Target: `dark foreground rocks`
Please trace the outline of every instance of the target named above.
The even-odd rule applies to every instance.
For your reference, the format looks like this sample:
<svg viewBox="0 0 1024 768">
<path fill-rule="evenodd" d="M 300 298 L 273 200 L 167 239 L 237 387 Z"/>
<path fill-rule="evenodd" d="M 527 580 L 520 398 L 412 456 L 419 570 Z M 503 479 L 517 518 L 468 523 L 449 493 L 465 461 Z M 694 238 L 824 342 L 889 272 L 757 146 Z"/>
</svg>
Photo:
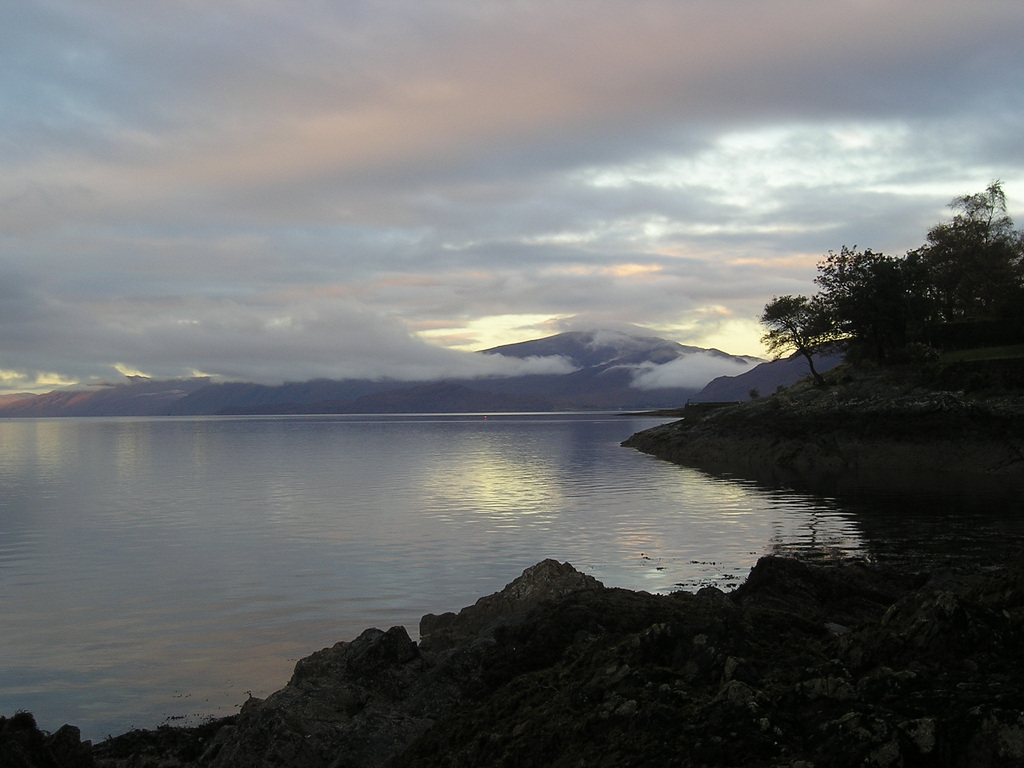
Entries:
<svg viewBox="0 0 1024 768">
<path fill-rule="evenodd" d="M 72 733 L 41 735 L 24 712 L 0 724 L 0 765 L 129 767 L 227 766 L 716 766 L 1024 766 L 1024 563 L 1002 566 L 968 577 L 909 574 L 850 560 L 822 566 L 770 556 L 759 561 L 744 584 L 730 595 L 711 588 L 662 596 L 607 588 L 568 565 L 545 560 L 503 589 L 456 614 L 423 617 L 421 642 L 414 643 L 403 628 L 371 631 L 300 660 L 288 685 L 264 700 L 251 699 L 237 716 L 195 728 L 136 731 L 105 741 L 85 754 Z M 63 763 L 56 742 L 75 760 Z"/>
<path fill-rule="evenodd" d="M 66 724 L 52 734 L 40 732 L 32 714 L 27 712 L 19 712 L 8 718 L 0 715 L 0 765 L 4 768 L 91 768 L 94 764 L 90 741 L 82 742 L 79 728 Z"/>
</svg>

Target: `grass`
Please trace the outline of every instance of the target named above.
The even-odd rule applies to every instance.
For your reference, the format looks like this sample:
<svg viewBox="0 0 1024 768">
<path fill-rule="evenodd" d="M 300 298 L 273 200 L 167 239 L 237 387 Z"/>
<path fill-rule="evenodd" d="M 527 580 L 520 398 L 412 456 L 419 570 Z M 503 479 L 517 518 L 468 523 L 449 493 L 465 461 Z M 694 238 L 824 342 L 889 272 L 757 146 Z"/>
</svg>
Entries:
<svg viewBox="0 0 1024 768">
<path fill-rule="evenodd" d="M 992 360 L 1003 360 L 1024 358 L 1024 344 L 979 348 L 951 351 L 941 355 L 940 361 L 944 363 L 973 362 Z"/>
</svg>

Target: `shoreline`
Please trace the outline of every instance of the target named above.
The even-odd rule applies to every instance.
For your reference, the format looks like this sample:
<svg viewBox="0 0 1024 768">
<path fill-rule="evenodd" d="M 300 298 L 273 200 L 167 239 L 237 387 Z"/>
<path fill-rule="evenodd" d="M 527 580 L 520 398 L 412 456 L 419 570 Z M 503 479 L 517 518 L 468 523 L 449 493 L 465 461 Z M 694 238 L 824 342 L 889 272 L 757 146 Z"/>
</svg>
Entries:
<svg viewBox="0 0 1024 768">
<path fill-rule="evenodd" d="M 1016 765 L 1024 758 L 1024 663 L 1018 651 L 1024 641 L 1024 560 L 993 564 L 976 574 L 925 573 L 851 560 L 822 564 L 766 555 L 733 593 L 713 588 L 659 595 L 607 587 L 564 562 L 539 562 L 501 590 L 455 613 L 423 616 L 417 644 L 402 627 L 370 630 L 299 660 L 289 684 L 264 699 L 251 698 L 237 715 L 194 727 L 132 731 L 91 746 L 70 725 L 51 735 L 30 732 L 25 713 L 0 722 L 0 754 L 17 766 L 61 765 L 66 768 L 339 767 L 462 765 L 667 765 L 831 766 L 929 764 Z M 32 743 L 40 750 L 35 761 L 12 762 L 12 745 Z"/>
<path fill-rule="evenodd" d="M 903 383 L 869 380 L 819 388 L 804 384 L 766 398 L 690 412 L 680 421 L 659 425 L 633 435 L 621 444 L 674 463 L 706 471 L 834 495 L 872 492 L 942 492 L 973 493 L 999 501 L 1019 501 L 1024 490 L 1024 396 L 977 398 L 959 393 L 913 389 Z"/>
</svg>

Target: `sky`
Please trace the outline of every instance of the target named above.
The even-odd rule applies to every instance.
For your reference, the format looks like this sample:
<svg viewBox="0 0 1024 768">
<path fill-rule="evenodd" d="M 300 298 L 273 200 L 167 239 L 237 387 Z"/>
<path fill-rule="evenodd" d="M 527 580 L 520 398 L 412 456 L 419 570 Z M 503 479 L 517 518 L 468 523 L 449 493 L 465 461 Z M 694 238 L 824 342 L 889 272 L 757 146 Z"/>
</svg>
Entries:
<svg viewBox="0 0 1024 768">
<path fill-rule="evenodd" d="M 195 375 L 270 383 L 324 377 L 426 378 L 507 373 L 546 361 L 510 362 L 469 352 L 573 329 L 637 327 L 684 344 L 764 357 L 757 317 L 772 295 L 813 292 L 816 263 L 845 244 L 899 255 L 922 244 L 927 229 L 949 217 L 948 201 L 1002 179 L 1011 215 L 1024 222 L 1024 4 L 1017 0 L 451 0 L 178 0 L 0 0 L 0 391 L 40 391 L 140 374 L 160 378 Z"/>
</svg>

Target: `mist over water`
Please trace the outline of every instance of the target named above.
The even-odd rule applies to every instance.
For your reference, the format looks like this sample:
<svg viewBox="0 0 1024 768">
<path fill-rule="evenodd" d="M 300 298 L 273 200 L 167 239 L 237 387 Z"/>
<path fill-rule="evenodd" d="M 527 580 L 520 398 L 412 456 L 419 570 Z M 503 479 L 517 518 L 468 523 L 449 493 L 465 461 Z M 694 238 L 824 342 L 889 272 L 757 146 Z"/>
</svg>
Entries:
<svg viewBox="0 0 1024 768">
<path fill-rule="evenodd" d="M 285 684 L 297 659 L 372 627 L 404 625 L 415 638 L 420 615 L 457 610 L 500 588 L 544 557 L 566 561 L 608 585 L 663 593 L 711 584 L 727 589 L 741 582 L 758 557 L 773 552 L 810 557 L 896 557 L 927 546 L 920 533 L 948 528 L 933 504 L 907 512 L 891 527 L 881 509 L 703 474 L 620 447 L 623 438 L 663 420 L 607 414 L 490 415 L 443 416 L 339 416 L 242 418 L 7 420 L 0 427 L 0 715 L 27 708 L 48 731 L 68 721 L 81 727 L 86 738 L 234 713 L 250 694 L 262 697 Z M 984 537 L 1020 542 L 1020 524 L 991 509 L 938 546 L 985 549 Z"/>
</svg>

